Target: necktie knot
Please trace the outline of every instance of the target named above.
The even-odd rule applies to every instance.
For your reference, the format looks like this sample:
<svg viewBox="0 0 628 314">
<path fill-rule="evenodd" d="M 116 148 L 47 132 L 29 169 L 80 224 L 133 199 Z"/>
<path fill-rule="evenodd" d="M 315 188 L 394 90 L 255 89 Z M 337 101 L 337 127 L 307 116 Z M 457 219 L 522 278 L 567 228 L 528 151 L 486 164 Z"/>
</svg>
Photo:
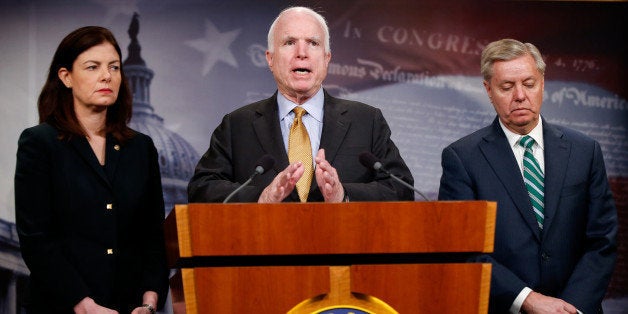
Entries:
<svg viewBox="0 0 628 314">
<path fill-rule="evenodd" d="M 521 137 L 519 141 L 518 142 L 519 145 L 527 149 L 531 149 L 535 142 L 535 141 L 531 136 L 527 135 L 522 137 Z"/>
<path fill-rule="evenodd" d="M 293 111 L 295 114 L 295 119 L 296 119 L 300 120 L 305 113 L 306 115 L 307 111 L 305 109 L 299 106 L 298 106 L 294 108 Z"/>
</svg>

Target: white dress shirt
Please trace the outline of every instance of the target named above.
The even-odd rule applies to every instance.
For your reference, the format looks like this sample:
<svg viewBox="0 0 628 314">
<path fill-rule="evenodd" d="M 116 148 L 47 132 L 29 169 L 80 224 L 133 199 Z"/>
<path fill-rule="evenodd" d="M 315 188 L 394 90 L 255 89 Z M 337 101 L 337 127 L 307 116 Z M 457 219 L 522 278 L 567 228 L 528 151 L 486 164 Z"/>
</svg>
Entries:
<svg viewBox="0 0 628 314">
<path fill-rule="evenodd" d="M 312 148 L 312 159 L 315 167 L 315 158 L 319 149 L 323 123 L 323 119 L 324 93 L 322 87 L 315 95 L 300 106 L 308 112 L 302 118 L 303 123 L 307 130 Z M 295 114 L 292 110 L 297 106 L 297 104 L 289 100 L 279 92 L 277 98 L 280 124 L 284 146 L 287 153 L 288 147 L 290 129 L 294 121 Z"/>
<path fill-rule="evenodd" d="M 526 134 L 532 137 L 535 141 L 535 142 L 532 148 L 533 154 L 544 174 L 545 173 L 544 164 L 544 145 L 542 127 L 542 120 L 540 119 L 537 125 L 530 133 Z M 517 143 L 524 135 L 515 133 L 505 127 L 505 126 L 500 119 L 499 122 L 505 134 L 516 159 L 523 178 L 523 159 L 525 148 Z M 518 295 L 513 302 L 508 313 L 515 314 L 521 313 L 520 312 L 523 302 L 532 291 L 529 287 L 525 287 Z"/>
</svg>

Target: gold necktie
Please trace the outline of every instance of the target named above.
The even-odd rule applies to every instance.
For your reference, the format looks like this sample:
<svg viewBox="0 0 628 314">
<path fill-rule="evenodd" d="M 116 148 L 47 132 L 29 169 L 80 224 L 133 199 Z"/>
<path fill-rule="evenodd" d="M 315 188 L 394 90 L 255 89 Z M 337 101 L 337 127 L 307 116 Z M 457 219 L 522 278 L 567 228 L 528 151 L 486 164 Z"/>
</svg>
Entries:
<svg viewBox="0 0 628 314">
<path fill-rule="evenodd" d="M 301 201 L 306 203 L 313 175 L 313 167 L 312 150 L 308 133 L 302 121 L 302 117 L 307 111 L 299 106 L 298 106 L 293 109 L 295 113 L 295 118 L 290 129 L 289 140 L 288 155 L 290 164 L 300 160 L 305 168 L 304 174 L 296 184 L 297 192 Z"/>
</svg>

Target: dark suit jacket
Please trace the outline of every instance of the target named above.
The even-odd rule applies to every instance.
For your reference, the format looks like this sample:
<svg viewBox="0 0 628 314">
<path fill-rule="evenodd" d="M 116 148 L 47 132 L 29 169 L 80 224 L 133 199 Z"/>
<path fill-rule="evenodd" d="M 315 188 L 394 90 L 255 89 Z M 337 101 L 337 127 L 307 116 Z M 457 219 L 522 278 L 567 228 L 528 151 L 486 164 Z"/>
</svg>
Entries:
<svg viewBox="0 0 628 314">
<path fill-rule="evenodd" d="M 443 172 L 440 185 L 439 200 L 489 200 L 497 202 L 497 215 L 494 253 L 481 259 L 493 263 L 490 304 L 490 313 L 506 313 L 519 292 L 526 286 L 540 293 L 560 298 L 570 303 L 585 313 L 596 313 L 606 290 L 616 260 L 616 235 L 618 224 L 616 211 L 607 179 L 604 162 L 599 144 L 592 139 L 572 130 L 543 122 L 545 173 L 545 211 L 544 230 L 540 231 L 535 220 L 519 168 L 505 135 L 496 117 L 493 124 L 457 141 L 443 150 L 442 157 Z"/>
<path fill-rule="evenodd" d="M 105 167 L 101 166 L 86 139 L 82 137 L 60 140 L 56 129 L 46 123 L 25 130 L 19 138 L 15 179 L 16 221 L 22 255 L 31 272 L 30 283 L 31 295 L 30 304 L 32 313 L 72 313 L 72 307 L 88 295 L 99 304 L 117 309 L 122 313 L 130 313 L 129 307 L 141 306 L 143 292 L 147 290 L 156 291 L 162 304 L 166 300 L 168 271 L 165 261 L 165 251 L 162 226 L 164 214 L 164 207 L 156 149 L 149 137 L 139 133 L 121 146 L 111 135 L 107 137 Z"/>
<path fill-rule="evenodd" d="M 256 162 L 266 153 L 277 159 L 273 169 L 255 178 L 251 183 L 232 198 L 231 202 L 256 202 L 262 191 L 280 171 L 284 170 L 289 164 L 286 148 L 284 146 L 279 121 L 276 93 L 272 97 L 246 106 L 226 115 L 212 135 L 209 148 L 200 160 L 188 188 L 188 197 L 190 202 L 221 202 L 233 191 L 249 178 L 256 166 Z M 381 160 L 384 167 L 394 174 L 400 176 L 409 184 L 413 184 L 412 176 L 390 136 L 391 132 L 380 110 L 364 104 L 332 97 L 325 92 L 323 126 L 320 147 L 325 149 L 326 158 L 337 171 L 346 193 L 351 200 L 359 201 L 378 200 L 414 200 L 413 192 L 380 173 L 367 169 L 359 163 L 358 156 L 365 151 L 370 151 Z M 308 201 L 312 202 L 325 200 L 313 179 Z M 292 202 L 299 202 L 296 190 L 284 200 Z"/>
</svg>

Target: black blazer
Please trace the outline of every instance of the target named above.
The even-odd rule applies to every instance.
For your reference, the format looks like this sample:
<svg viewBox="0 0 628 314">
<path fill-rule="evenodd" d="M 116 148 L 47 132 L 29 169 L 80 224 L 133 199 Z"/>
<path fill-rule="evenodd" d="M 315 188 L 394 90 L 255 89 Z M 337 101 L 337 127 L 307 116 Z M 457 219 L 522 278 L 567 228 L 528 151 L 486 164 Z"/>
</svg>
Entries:
<svg viewBox="0 0 628 314">
<path fill-rule="evenodd" d="M 463 138 L 444 149 L 442 155 L 443 174 L 440 183 L 439 200 L 470 200 L 474 199 L 497 201 L 497 216 L 494 247 L 494 253 L 479 259 L 493 264 L 490 297 L 490 313 L 506 313 L 519 292 L 526 286 L 540 293 L 563 299 L 585 313 L 597 313 L 611 277 L 616 258 L 616 239 L 618 220 L 599 144 L 591 138 L 572 130 L 550 124 L 543 120 L 545 175 L 545 217 L 543 231 L 538 228 L 520 170 L 504 133 L 496 117 L 492 125 Z"/>
<path fill-rule="evenodd" d="M 101 166 L 86 139 L 82 137 L 61 140 L 56 129 L 46 123 L 24 130 L 18 142 L 15 188 L 16 220 L 22 255 L 30 271 L 30 313 L 72 313 L 72 307 L 88 295 L 101 305 L 116 309 L 122 313 L 130 313 L 130 309 L 142 305 L 142 293 L 149 290 L 157 292 L 162 306 L 166 298 L 168 280 L 163 233 L 164 207 L 156 149 L 148 136 L 139 133 L 121 146 L 111 135 L 106 138 L 106 166 Z"/>
<path fill-rule="evenodd" d="M 230 202 L 256 202 L 262 191 L 280 171 L 284 170 L 289 164 L 286 148 L 284 146 L 278 116 L 277 93 L 272 97 L 240 108 L 226 115 L 211 137 L 209 149 L 201 158 L 188 187 L 188 202 L 221 202 L 234 190 L 249 178 L 256 166 L 256 162 L 266 153 L 277 159 L 273 169 L 255 178 L 251 183 L 232 198 Z M 391 138 L 391 131 L 380 110 L 362 103 L 334 98 L 325 91 L 323 126 L 320 147 L 325 149 L 326 158 L 336 170 L 350 200 L 356 201 L 385 200 L 414 200 L 413 191 L 385 176 L 366 168 L 359 163 L 358 156 L 365 151 L 371 152 L 380 159 L 384 167 L 410 184 L 414 184 L 412 176 Z M 308 202 L 325 201 L 316 183 L 313 179 L 308 198 Z M 299 202 L 296 189 L 284 201 Z"/>
</svg>

